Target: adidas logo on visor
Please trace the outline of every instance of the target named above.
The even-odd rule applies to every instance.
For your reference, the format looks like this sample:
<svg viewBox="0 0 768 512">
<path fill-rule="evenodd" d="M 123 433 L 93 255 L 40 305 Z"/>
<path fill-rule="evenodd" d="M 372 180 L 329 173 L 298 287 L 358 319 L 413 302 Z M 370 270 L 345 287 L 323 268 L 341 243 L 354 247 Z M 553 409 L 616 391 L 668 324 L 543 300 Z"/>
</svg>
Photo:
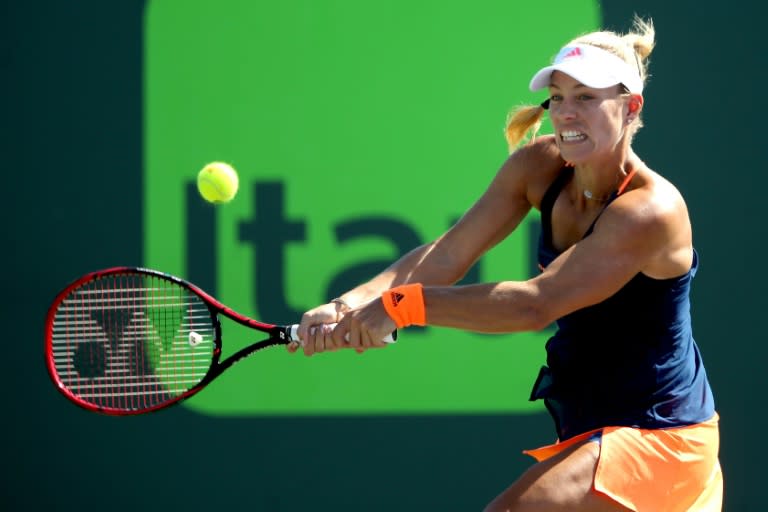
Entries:
<svg viewBox="0 0 768 512">
<path fill-rule="evenodd" d="M 578 57 L 582 56 L 582 52 L 580 48 L 577 47 L 573 48 L 569 48 L 565 47 L 560 53 L 565 55 L 558 55 L 555 60 L 555 62 L 559 62 L 566 59 L 573 57 Z"/>
</svg>

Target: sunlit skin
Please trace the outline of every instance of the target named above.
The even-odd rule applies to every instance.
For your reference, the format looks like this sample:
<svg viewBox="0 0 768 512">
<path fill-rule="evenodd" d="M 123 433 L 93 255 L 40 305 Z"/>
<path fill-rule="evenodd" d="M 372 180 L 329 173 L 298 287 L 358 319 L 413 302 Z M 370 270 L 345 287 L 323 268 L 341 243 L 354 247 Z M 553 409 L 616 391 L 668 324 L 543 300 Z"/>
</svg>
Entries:
<svg viewBox="0 0 768 512">
<path fill-rule="evenodd" d="M 596 197 L 605 197 L 613 191 L 626 173 L 627 160 L 634 156 L 629 149 L 631 140 L 630 128 L 642 109 L 643 99 L 641 95 L 624 94 L 620 85 L 602 89 L 588 87 L 562 72 L 556 71 L 551 75 L 549 115 L 556 135 L 556 142 L 563 159 L 576 167 L 576 184 L 582 190 L 589 190 Z"/>
</svg>

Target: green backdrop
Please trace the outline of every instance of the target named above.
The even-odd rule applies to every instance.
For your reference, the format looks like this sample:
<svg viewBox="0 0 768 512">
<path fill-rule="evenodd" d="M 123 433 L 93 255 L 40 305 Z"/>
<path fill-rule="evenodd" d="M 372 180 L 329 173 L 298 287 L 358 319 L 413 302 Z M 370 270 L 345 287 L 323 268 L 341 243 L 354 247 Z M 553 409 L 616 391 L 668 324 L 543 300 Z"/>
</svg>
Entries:
<svg viewBox="0 0 768 512">
<path fill-rule="evenodd" d="M 217 506 L 224 510 L 478 510 L 530 463 L 519 450 L 552 440 L 551 420 L 521 399 L 543 334 L 507 339 L 470 338 L 482 353 L 508 341 L 526 346 L 526 361 L 506 361 L 507 353 L 461 370 L 430 370 L 432 379 L 501 379 L 508 363 L 508 389 L 482 403 L 469 394 L 450 407 L 438 393 L 398 402 L 390 396 L 371 405 L 352 396 L 341 405 L 312 400 L 282 412 L 256 401 L 228 398 L 235 409 L 211 410 L 248 383 L 258 395 L 291 395 L 268 370 L 288 359 L 310 375 L 329 365 L 365 365 L 375 375 L 380 363 L 342 357 L 337 364 L 291 359 L 280 353 L 250 360 L 190 405 L 140 418 L 108 418 L 81 411 L 64 400 L 49 383 L 42 358 L 42 326 L 47 307 L 58 289 L 83 272 L 119 264 L 146 264 L 193 277 L 245 314 L 290 314 L 364 275 L 376 262 L 396 254 L 409 239 L 427 240 L 465 209 L 503 158 L 502 117 L 517 102 L 535 99 L 525 91 L 525 77 L 566 38 L 597 23 L 624 30 L 638 6 L 624 1 L 552 3 L 538 9 L 506 5 L 512 2 L 394 3 L 368 8 L 342 1 L 282 2 L 268 8 L 257 2 L 186 3 L 183 15 L 177 2 L 40 1 L 0 2 L 0 60 L 5 187 L 2 315 L 7 349 L 2 380 L 6 409 L 1 423 L 6 442 L 0 500 L 2 510 L 202 510 Z M 758 393 L 765 388 L 765 337 L 760 326 L 765 280 L 754 261 L 765 249 L 762 204 L 764 184 L 759 87 L 766 79 L 759 44 L 761 14 L 751 2 L 651 2 L 637 12 L 654 18 L 659 35 L 646 96 L 645 123 L 635 147 L 648 163 L 675 182 L 688 199 L 702 265 L 694 286 L 694 322 L 720 411 L 727 511 L 763 510 L 761 445 L 754 446 L 766 418 Z M 260 206 L 282 207 L 286 221 L 305 224 L 304 241 L 287 240 L 283 253 L 263 251 L 284 264 L 283 307 L 264 311 L 252 283 L 239 295 L 227 258 L 254 284 L 258 267 L 253 230 Z M 241 169 L 246 184 L 237 202 L 220 211 L 195 202 L 186 181 L 206 160 L 231 159 Z M 443 171 L 418 215 L 395 215 L 395 189 L 377 174 L 403 180 L 424 170 Z M 412 364 L 436 352 L 435 332 L 405 334 L 390 364 Z M 311 206 L 311 189 L 327 192 L 348 183 L 348 189 L 378 187 L 367 196 Z M 532 229 L 501 250 L 516 275 L 522 275 Z M 491 278 L 505 271 L 504 262 L 488 260 L 470 278 Z M 248 13 L 278 13 L 275 23 L 249 24 Z M 303 55 L 300 68 L 285 68 L 291 50 Z M 187 223 L 157 209 L 167 192 L 168 207 Z M 253 382 L 249 377 L 266 367 L 267 375 Z M 166 46 L 154 52 L 152 33 Z M 315 177 L 305 172 L 312 161 L 317 164 Z M 189 234 L 201 237 L 190 251 Z"/>
<path fill-rule="evenodd" d="M 385 6 L 350 0 L 266 3 L 244 0 L 190 1 L 149 2 L 144 21 L 144 163 L 143 168 L 144 264 L 198 281 L 228 305 L 269 322 L 297 323 L 303 312 L 355 286 L 410 249 L 438 236 L 478 198 L 508 154 L 502 131 L 505 112 L 518 102 L 541 102 L 543 93 L 531 94 L 525 86 L 533 74 L 572 33 L 598 28 L 600 13 L 594 0 L 557 0 L 550 7 L 564 12 L 546 31 L 535 30 L 527 20 L 538 15 L 538 6 L 499 0 L 488 0 L 484 9 L 467 9 L 467 5 L 391 0 Z M 361 358 L 351 351 L 320 359 L 290 358 L 278 351 L 266 351 L 238 372 L 230 372 L 185 405 L 203 413 L 223 415 L 406 413 L 410 414 L 542 411 L 541 404 L 528 402 L 529 391 L 543 359 L 543 345 L 550 332 L 485 337 L 447 329 L 405 331 L 397 348 Z M 529 245 L 532 220 L 478 263 L 473 279 L 494 281 L 527 277 L 531 268 Z M 232 162 L 239 171 L 242 193 L 226 207 L 212 208 L 198 197 L 192 182 L 203 163 L 217 159 Z M 228 353 L 252 341 L 253 333 L 230 328 L 223 333 Z M 261 392 L 280 382 L 281 393 Z"/>
</svg>

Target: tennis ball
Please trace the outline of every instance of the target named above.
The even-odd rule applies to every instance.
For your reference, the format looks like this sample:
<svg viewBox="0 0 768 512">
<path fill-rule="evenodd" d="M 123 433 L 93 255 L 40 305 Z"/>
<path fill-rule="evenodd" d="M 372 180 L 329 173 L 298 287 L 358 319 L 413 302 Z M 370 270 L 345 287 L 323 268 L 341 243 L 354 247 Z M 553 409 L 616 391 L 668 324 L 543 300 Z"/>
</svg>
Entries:
<svg viewBox="0 0 768 512">
<path fill-rule="evenodd" d="M 221 162 L 213 162 L 204 166 L 202 170 L 198 173 L 197 184 L 199 192 L 206 201 L 217 204 L 226 203 L 232 200 L 236 194 L 238 189 L 239 183 L 237 172 L 229 164 Z"/>
</svg>

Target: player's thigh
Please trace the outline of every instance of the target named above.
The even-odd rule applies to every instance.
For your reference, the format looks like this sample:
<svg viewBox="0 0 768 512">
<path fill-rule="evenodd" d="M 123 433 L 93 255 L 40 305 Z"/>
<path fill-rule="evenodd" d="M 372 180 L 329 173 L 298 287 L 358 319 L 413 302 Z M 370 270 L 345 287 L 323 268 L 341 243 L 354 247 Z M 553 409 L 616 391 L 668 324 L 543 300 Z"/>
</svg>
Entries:
<svg viewBox="0 0 768 512">
<path fill-rule="evenodd" d="M 600 450 L 599 442 L 586 441 L 573 446 L 551 458 L 532 466 L 515 482 L 498 496 L 486 507 L 485 512 L 557 512 L 561 511 L 578 512 L 626 512 L 630 510 L 604 496 L 595 493 L 593 489 L 594 477 Z"/>
</svg>

